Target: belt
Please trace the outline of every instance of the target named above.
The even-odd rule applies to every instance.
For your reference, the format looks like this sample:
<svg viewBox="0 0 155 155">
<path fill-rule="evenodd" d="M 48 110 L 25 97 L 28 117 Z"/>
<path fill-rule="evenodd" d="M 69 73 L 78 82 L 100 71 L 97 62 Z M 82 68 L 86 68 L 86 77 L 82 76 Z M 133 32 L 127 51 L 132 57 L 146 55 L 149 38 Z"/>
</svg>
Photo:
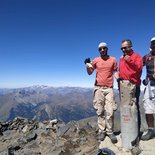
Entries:
<svg viewBox="0 0 155 155">
<path fill-rule="evenodd" d="M 105 86 L 101 85 L 96 85 L 94 86 L 105 88 L 114 88 L 111 86 L 112 87 L 107 86 L 103 85 Z"/>
<path fill-rule="evenodd" d="M 133 84 L 134 84 L 136 83 L 132 80 L 126 80 L 122 78 L 120 78 L 124 80 L 122 81 L 128 81 Z"/>
</svg>

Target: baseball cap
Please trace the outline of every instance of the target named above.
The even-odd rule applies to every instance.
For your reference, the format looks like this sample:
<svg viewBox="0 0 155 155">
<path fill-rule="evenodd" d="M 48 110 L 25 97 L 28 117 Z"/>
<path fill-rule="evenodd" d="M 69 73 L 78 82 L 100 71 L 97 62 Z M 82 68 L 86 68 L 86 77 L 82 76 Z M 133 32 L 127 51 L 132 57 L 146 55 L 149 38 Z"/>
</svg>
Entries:
<svg viewBox="0 0 155 155">
<path fill-rule="evenodd" d="M 107 47 L 108 49 L 108 47 L 107 43 L 103 42 L 101 42 L 100 44 L 99 42 L 98 48 L 105 47 Z"/>
<path fill-rule="evenodd" d="M 151 40 L 150 51 L 151 51 L 155 49 L 155 38 L 154 36 Z"/>
<path fill-rule="evenodd" d="M 155 41 L 155 37 L 154 36 L 151 40 L 152 41 L 150 42 Z"/>
</svg>

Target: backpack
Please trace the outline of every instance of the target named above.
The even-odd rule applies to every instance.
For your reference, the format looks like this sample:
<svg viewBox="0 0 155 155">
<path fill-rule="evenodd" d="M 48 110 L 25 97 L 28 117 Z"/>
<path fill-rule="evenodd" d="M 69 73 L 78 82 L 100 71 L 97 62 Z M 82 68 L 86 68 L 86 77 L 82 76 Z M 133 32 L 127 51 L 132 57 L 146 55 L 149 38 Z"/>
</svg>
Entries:
<svg viewBox="0 0 155 155">
<path fill-rule="evenodd" d="M 116 155 L 113 151 L 107 148 L 102 148 L 97 151 L 97 155 Z"/>
</svg>

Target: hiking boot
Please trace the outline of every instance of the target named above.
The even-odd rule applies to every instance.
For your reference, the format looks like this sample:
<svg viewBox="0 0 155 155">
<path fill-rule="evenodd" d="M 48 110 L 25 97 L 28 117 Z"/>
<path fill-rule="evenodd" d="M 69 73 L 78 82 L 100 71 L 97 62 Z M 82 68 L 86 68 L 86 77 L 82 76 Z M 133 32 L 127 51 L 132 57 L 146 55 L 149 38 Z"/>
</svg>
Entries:
<svg viewBox="0 0 155 155">
<path fill-rule="evenodd" d="M 131 144 L 134 148 L 135 147 L 139 146 L 139 143 L 141 138 L 143 134 L 143 132 L 139 131 L 138 136 L 137 134 L 136 140 L 135 138 L 132 142 L 131 140 Z"/>
<path fill-rule="evenodd" d="M 144 135 L 141 137 L 141 140 L 145 141 L 153 138 L 154 136 L 154 131 L 152 129 L 148 129 L 148 132 Z"/>
<path fill-rule="evenodd" d="M 104 141 L 104 140 L 106 136 L 107 135 L 103 132 L 100 132 L 98 135 L 98 140 L 103 141 Z"/>
<path fill-rule="evenodd" d="M 113 144 L 117 143 L 117 139 L 116 136 L 112 133 L 113 134 L 109 134 L 108 136 Z"/>
</svg>

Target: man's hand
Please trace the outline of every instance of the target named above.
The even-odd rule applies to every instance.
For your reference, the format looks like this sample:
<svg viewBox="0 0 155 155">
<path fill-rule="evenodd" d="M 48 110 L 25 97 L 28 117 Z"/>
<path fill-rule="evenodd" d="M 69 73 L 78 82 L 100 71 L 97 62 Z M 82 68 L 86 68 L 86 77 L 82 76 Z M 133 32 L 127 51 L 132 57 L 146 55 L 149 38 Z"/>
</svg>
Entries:
<svg viewBox="0 0 155 155">
<path fill-rule="evenodd" d="M 86 63 L 90 63 L 91 62 L 90 58 L 86 58 L 84 62 L 86 65 Z"/>
<path fill-rule="evenodd" d="M 142 82 L 144 86 L 147 86 L 148 84 L 148 80 L 146 79 L 145 78 Z"/>
<path fill-rule="evenodd" d="M 124 58 L 124 60 L 127 60 L 130 56 L 129 55 L 125 55 Z"/>
<path fill-rule="evenodd" d="M 117 79 L 118 85 L 118 89 L 120 92 L 120 81 L 121 81 L 125 80 L 123 78 L 119 78 Z"/>
<path fill-rule="evenodd" d="M 87 68 L 93 68 L 92 64 L 90 63 L 86 63 Z"/>
<path fill-rule="evenodd" d="M 121 78 L 118 78 L 117 81 L 118 83 L 123 80 L 125 79 Z"/>
</svg>

